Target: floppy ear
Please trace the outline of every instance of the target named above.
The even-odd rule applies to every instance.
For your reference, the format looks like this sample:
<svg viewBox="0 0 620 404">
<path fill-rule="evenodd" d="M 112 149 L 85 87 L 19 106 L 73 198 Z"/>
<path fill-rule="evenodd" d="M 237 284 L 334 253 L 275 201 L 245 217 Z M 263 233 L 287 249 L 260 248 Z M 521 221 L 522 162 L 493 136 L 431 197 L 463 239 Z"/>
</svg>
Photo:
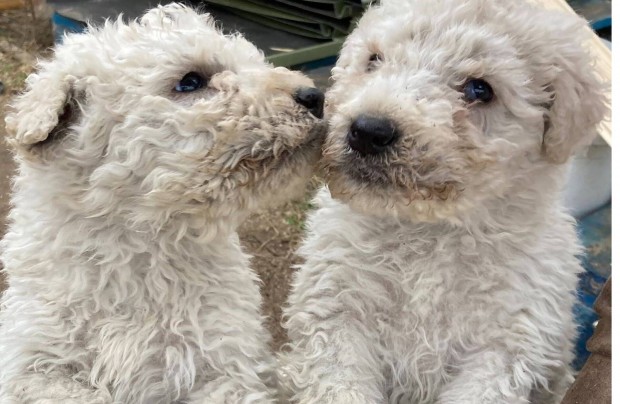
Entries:
<svg viewBox="0 0 620 404">
<path fill-rule="evenodd" d="M 28 150 L 36 145 L 49 142 L 73 121 L 78 108 L 72 94 L 72 85 L 75 81 L 75 77 L 66 74 L 56 69 L 56 63 L 53 61 L 42 64 L 40 71 L 29 76 L 27 80 L 27 87 L 25 92 L 17 97 L 9 107 L 9 112 L 5 120 L 7 131 L 9 135 L 9 141 L 19 150 Z"/>
<path fill-rule="evenodd" d="M 591 143 L 597 134 L 596 127 L 606 116 L 609 110 L 609 101 L 606 94 L 608 84 L 598 77 L 593 64 L 593 59 L 586 48 L 590 35 L 589 28 L 583 19 L 563 14 L 553 22 L 547 21 L 546 25 L 555 29 L 561 27 L 550 40 L 550 53 L 555 74 L 548 87 L 552 93 L 552 104 L 548 113 L 545 132 L 543 136 L 543 154 L 551 163 L 563 163 L 580 148 Z"/>
</svg>

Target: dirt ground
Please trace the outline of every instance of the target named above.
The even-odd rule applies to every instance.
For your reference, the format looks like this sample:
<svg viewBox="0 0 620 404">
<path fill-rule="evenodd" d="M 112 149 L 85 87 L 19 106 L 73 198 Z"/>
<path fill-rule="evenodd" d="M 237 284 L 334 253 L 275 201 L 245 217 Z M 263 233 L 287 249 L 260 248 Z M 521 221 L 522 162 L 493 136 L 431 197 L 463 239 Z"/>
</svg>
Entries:
<svg viewBox="0 0 620 404">
<path fill-rule="evenodd" d="M 267 324 L 273 336 L 272 346 L 277 350 L 286 339 L 286 335 L 280 325 L 281 317 L 281 308 L 286 299 L 291 279 L 292 265 L 299 262 L 295 252 L 302 233 L 306 211 L 311 207 L 307 200 L 292 202 L 272 210 L 258 214 L 250 218 L 240 229 L 240 238 L 247 252 L 253 256 L 253 267 L 258 273 L 262 281 L 262 292 L 264 296 L 263 312 L 267 318 Z M 4 110 L 11 97 L 22 89 L 24 80 L 31 71 L 36 58 L 48 54 L 52 41 L 52 34 L 49 19 L 45 19 L 34 21 L 30 13 L 24 10 L 0 11 L 0 80 L 5 88 L 0 96 L 0 237 L 4 235 L 6 228 L 5 218 L 9 208 L 9 189 L 14 167 L 9 151 L 3 141 L 5 137 L 4 124 Z M 326 70 L 314 74 L 318 86 L 326 86 Z M 0 291 L 4 289 L 3 279 L 0 271 Z"/>
</svg>

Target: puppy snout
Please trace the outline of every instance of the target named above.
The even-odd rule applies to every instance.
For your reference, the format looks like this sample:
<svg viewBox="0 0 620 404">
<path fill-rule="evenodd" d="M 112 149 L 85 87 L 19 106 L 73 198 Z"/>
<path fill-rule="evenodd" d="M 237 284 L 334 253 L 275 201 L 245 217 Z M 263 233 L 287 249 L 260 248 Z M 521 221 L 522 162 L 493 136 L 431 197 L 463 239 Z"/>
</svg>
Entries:
<svg viewBox="0 0 620 404">
<path fill-rule="evenodd" d="M 347 140 L 350 147 L 358 152 L 362 155 L 371 155 L 378 154 L 384 151 L 395 142 L 398 136 L 398 132 L 393 122 L 386 118 L 378 117 L 374 117 L 366 115 L 359 115 L 353 122 L 347 135 Z"/>
<path fill-rule="evenodd" d="M 302 87 L 297 89 L 293 97 L 297 103 L 307 108 L 312 114 L 318 118 L 323 118 L 324 100 L 325 98 L 323 93 L 319 89 L 311 87 Z"/>
</svg>

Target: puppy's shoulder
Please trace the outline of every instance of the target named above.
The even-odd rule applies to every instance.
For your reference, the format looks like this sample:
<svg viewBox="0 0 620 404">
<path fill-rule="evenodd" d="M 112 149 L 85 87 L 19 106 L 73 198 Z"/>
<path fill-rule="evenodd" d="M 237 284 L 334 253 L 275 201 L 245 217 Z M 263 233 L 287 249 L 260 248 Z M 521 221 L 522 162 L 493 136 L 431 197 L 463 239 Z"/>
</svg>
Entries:
<svg viewBox="0 0 620 404">
<path fill-rule="evenodd" d="M 326 186 L 322 186 L 317 192 L 313 200 L 314 210 L 309 213 L 306 223 L 306 228 L 304 244 L 306 245 L 318 243 L 321 244 L 325 242 L 341 239 L 349 239 L 364 233 L 365 223 L 369 218 L 359 213 L 354 211 L 346 204 L 333 198 Z"/>
<path fill-rule="evenodd" d="M 318 208 L 317 211 L 322 210 L 323 212 L 327 212 L 331 210 L 345 208 L 344 204 L 336 200 L 332 197 L 328 188 L 326 185 L 322 185 L 317 191 L 313 199 L 313 204 Z"/>
<path fill-rule="evenodd" d="M 343 223 L 350 223 L 355 222 L 359 214 L 355 212 L 346 204 L 332 197 L 327 186 L 322 186 L 317 192 L 314 197 L 312 203 L 315 208 L 308 216 L 308 224 L 307 229 L 310 231 L 318 231 L 323 227 L 337 224 L 341 227 Z"/>
</svg>

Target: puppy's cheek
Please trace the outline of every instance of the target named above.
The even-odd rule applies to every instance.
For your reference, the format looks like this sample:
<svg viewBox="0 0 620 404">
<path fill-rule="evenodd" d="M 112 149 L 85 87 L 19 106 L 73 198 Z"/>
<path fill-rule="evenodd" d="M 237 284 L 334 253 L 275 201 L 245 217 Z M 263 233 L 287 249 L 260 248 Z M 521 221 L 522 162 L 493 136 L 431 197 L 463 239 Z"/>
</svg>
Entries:
<svg viewBox="0 0 620 404">
<path fill-rule="evenodd" d="M 333 116 L 336 112 L 337 111 L 336 104 L 335 100 L 330 99 L 326 99 L 324 108 L 326 117 L 329 119 L 329 117 Z"/>
<path fill-rule="evenodd" d="M 296 175 L 289 176 L 285 179 L 284 186 L 280 183 L 274 183 L 267 191 L 268 197 L 273 199 L 273 205 L 278 205 L 286 202 L 290 200 L 295 200 L 303 197 L 306 189 L 306 185 L 310 177 L 310 171 L 306 168 L 302 168 L 303 171 Z"/>
<path fill-rule="evenodd" d="M 346 153 L 350 151 L 347 141 L 347 134 L 349 130 L 350 120 L 340 114 L 334 114 L 329 121 L 329 126 L 323 146 L 323 157 L 332 161 L 340 161 Z"/>
</svg>

